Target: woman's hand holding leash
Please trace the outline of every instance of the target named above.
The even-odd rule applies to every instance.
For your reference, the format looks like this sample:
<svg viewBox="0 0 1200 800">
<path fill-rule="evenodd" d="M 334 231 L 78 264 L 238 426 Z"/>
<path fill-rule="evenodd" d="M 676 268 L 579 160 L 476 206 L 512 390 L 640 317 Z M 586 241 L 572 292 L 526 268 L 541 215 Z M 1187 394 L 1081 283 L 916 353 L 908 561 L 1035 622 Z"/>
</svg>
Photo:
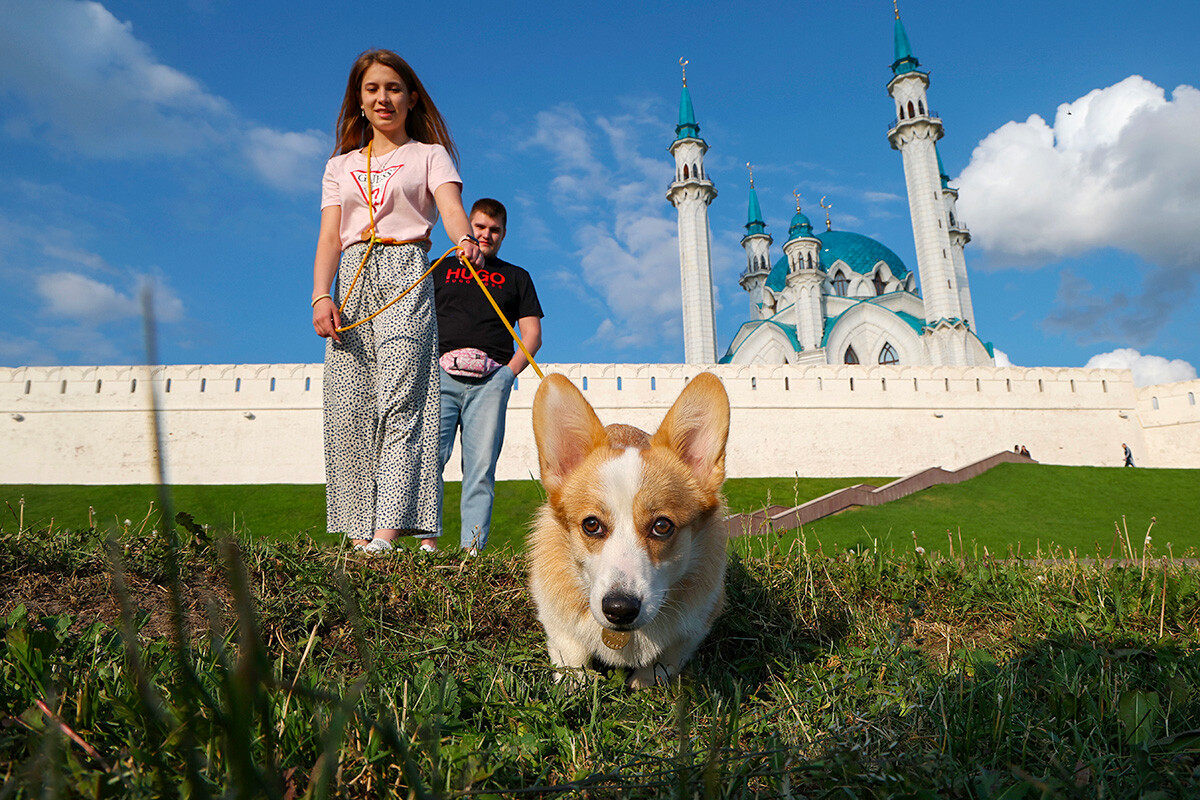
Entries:
<svg viewBox="0 0 1200 800">
<path fill-rule="evenodd" d="M 340 315 L 336 305 L 328 294 L 313 301 L 313 323 L 316 333 L 323 338 L 333 338 L 337 343 L 341 341 L 338 330 L 341 325 Z"/>
<path fill-rule="evenodd" d="M 482 266 L 483 262 L 483 257 L 477 242 L 473 238 L 463 237 L 459 242 L 460 251 L 459 256 L 460 260 L 467 260 L 477 266 Z"/>
</svg>

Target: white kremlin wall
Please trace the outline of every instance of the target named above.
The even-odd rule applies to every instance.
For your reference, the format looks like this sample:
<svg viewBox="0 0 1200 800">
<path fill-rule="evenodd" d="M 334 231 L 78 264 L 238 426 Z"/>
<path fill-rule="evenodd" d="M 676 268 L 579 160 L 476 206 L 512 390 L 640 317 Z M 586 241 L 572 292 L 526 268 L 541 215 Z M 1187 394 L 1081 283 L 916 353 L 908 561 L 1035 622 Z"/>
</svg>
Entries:
<svg viewBox="0 0 1200 800">
<path fill-rule="evenodd" d="M 1200 467 L 1200 379 L 1136 389 L 1128 370 L 968 367 L 871 366 L 719 365 L 707 368 L 722 379 L 731 397 L 732 421 L 727 466 L 729 477 L 790 476 L 901 476 L 933 465 L 953 469 L 1021 443 L 1043 464 L 1121 466 L 1121 442 L 1128 442 L 1140 467 Z M 181 484 L 324 483 L 321 411 L 322 365 L 316 364 L 133 367 L 29 367 L 0 369 L 0 483 L 142 484 L 155 482 L 150 415 L 152 386 L 156 387 L 165 431 L 168 481 Z M 584 393 L 605 423 L 620 421 L 653 431 L 697 365 L 553 364 L 542 369 L 566 374 Z M 526 479 L 538 471 L 529 413 L 539 379 L 528 369 L 518 380 L 509 407 L 505 447 L 498 468 L 498 479 Z M 456 454 L 445 477 L 458 480 Z"/>
</svg>

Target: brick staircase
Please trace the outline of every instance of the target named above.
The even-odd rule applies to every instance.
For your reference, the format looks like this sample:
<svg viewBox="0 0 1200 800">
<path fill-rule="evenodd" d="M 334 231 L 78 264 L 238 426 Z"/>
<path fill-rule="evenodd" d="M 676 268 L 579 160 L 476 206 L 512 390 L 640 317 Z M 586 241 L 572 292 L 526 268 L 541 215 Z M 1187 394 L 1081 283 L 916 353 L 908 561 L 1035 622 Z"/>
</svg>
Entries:
<svg viewBox="0 0 1200 800">
<path fill-rule="evenodd" d="M 751 513 L 731 515 L 725 521 L 729 536 L 753 535 L 765 533 L 771 530 L 780 531 L 795 529 L 821 518 L 854 506 L 875 506 L 898 499 L 937 485 L 960 483 L 975 477 L 1002 463 L 1036 463 L 1031 459 L 1011 451 L 1003 451 L 953 471 L 948 471 L 938 467 L 929 468 L 878 487 L 867 484 L 859 484 L 834 491 L 795 507 L 771 506 Z"/>
</svg>

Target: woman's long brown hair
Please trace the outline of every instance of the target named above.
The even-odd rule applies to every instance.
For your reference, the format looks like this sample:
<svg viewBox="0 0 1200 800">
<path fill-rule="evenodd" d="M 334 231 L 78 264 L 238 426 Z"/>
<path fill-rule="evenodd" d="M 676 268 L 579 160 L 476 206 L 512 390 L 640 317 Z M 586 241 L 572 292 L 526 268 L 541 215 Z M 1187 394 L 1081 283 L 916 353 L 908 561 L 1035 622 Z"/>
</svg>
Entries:
<svg viewBox="0 0 1200 800">
<path fill-rule="evenodd" d="M 445 120 L 429 96 L 420 80 L 406 61 L 393 51 L 382 49 L 372 49 L 359 54 L 350 72 L 335 134 L 336 147 L 333 155 L 343 154 L 366 145 L 372 135 L 372 126 L 361 113 L 361 88 L 364 72 L 375 62 L 394 69 L 408 90 L 417 94 L 417 101 L 406 117 L 405 132 L 411 139 L 428 144 L 440 144 L 446 149 L 456 166 L 459 162 L 458 153 Z"/>
</svg>

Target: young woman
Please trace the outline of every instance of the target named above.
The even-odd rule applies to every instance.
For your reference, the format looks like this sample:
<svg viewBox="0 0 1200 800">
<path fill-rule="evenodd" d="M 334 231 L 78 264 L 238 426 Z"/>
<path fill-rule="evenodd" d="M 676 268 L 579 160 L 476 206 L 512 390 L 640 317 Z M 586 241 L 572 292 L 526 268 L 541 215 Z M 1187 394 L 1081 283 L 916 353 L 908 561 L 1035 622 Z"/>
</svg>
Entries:
<svg viewBox="0 0 1200 800">
<path fill-rule="evenodd" d="M 438 439 L 439 397 L 436 318 L 431 278 L 425 278 L 400 300 L 369 321 L 362 322 L 415 283 L 428 268 L 429 235 L 440 214 L 449 239 L 463 247 L 465 257 L 479 264 L 480 256 L 461 202 L 461 182 L 456 168 L 457 154 L 445 122 L 408 63 L 392 51 L 371 49 L 358 57 L 350 73 L 337 128 L 337 147 L 324 173 L 320 232 L 315 256 L 312 307 L 315 332 L 327 339 L 324 380 L 324 421 L 328 530 L 343 533 L 366 552 L 387 552 L 400 533 L 417 535 L 425 549 L 435 549 L 440 507 Z"/>
</svg>

